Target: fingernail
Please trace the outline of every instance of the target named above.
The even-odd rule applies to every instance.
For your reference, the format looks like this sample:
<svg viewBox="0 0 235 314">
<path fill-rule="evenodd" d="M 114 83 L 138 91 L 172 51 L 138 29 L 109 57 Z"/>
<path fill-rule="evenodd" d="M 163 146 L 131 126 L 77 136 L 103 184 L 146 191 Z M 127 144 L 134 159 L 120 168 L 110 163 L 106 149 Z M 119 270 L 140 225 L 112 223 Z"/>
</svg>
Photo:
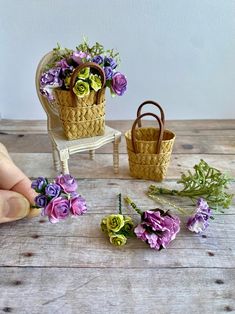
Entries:
<svg viewBox="0 0 235 314">
<path fill-rule="evenodd" d="M 29 203 L 25 198 L 21 197 L 13 197 L 7 200 L 8 209 L 5 212 L 5 217 L 8 218 L 12 218 L 19 219 L 24 217 L 28 214 L 30 205 L 29 204 Z"/>
</svg>

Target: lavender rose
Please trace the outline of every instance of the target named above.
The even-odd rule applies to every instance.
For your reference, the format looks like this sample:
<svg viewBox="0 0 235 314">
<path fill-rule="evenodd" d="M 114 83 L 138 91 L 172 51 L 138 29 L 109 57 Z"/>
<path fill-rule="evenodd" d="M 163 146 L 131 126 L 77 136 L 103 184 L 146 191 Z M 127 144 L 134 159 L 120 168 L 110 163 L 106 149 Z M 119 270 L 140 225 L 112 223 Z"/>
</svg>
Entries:
<svg viewBox="0 0 235 314">
<path fill-rule="evenodd" d="M 70 210 L 72 215 L 75 216 L 83 215 L 87 210 L 86 202 L 84 198 L 83 198 L 79 195 L 74 197 L 70 200 Z"/>
<path fill-rule="evenodd" d="M 48 216 L 49 220 L 51 223 L 55 223 L 68 217 L 69 215 L 70 202 L 66 199 L 61 197 L 59 197 L 51 200 L 48 205 L 44 208 L 44 210 L 42 214 L 45 216 Z"/>
<path fill-rule="evenodd" d="M 187 228 L 191 231 L 196 233 L 200 233 L 204 231 L 209 225 L 209 219 L 211 216 L 211 210 L 208 205 L 206 201 L 202 198 L 199 198 L 197 204 L 197 206 L 195 214 L 188 219 L 187 224 Z"/>
<path fill-rule="evenodd" d="M 109 66 L 113 69 L 115 69 L 117 67 L 117 63 L 113 58 L 109 57 L 105 57 L 104 62 L 105 66 Z"/>
<path fill-rule="evenodd" d="M 114 93 L 118 95 L 118 96 L 122 96 L 126 90 L 127 86 L 127 81 L 125 76 L 119 72 L 115 72 L 117 73 L 113 74 L 111 83 L 111 87 Z"/>
<path fill-rule="evenodd" d="M 61 191 L 61 187 L 57 184 L 51 183 L 47 185 L 45 189 L 45 194 L 49 197 L 57 197 L 59 196 Z"/>
<path fill-rule="evenodd" d="M 109 66 L 105 67 L 104 69 L 106 80 L 111 80 L 113 75 L 113 69 Z"/>
<path fill-rule="evenodd" d="M 42 192 L 48 183 L 47 179 L 43 177 L 38 177 L 37 179 L 33 180 L 31 185 L 32 189 L 33 189 L 37 192 L 39 193 Z"/>
<path fill-rule="evenodd" d="M 176 235 L 180 229 L 180 221 L 178 217 L 172 216 L 167 212 L 162 211 L 161 209 L 159 209 L 152 211 L 154 210 L 145 211 L 142 215 L 142 221 L 134 230 L 137 237 L 149 244 L 151 248 L 159 250 L 163 248 L 167 248 L 171 241 L 175 239 Z"/>
<path fill-rule="evenodd" d="M 94 62 L 100 65 L 101 64 L 102 64 L 104 60 L 102 56 L 100 55 L 95 56 L 92 60 Z"/>
<path fill-rule="evenodd" d="M 61 87 L 63 83 L 60 77 L 61 68 L 57 67 L 58 68 L 53 68 L 42 74 L 40 80 L 41 87 L 49 86 L 52 88 L 54 88 Z"/>
<path fill-rule="evenodd" d="M 35 203 L 38 207 L 43 208 L 47 205 L 48 201 L 47 202 L 47 197 L 45 195 L 39 194 L 39 195 L 35 197 Z"/>
<path fill-rule="evenodd" d="M 77 183 L 75 179 L 75 178 L 68 174 L 64 174 L 66 175 L 61 175 L 56 178 L 55 183 L 59 185 L 65 193 L 71 193 L 76 191 L 77 187 Z"/>
<path fill-rule="evenodd" d="M 88 60 L 91 57 L 85 52 L 79 51 L 74 51 L 71 57 L 72 57 L 72 58 L 77 64 L 81 64 L 85 58 L 86 59 Z"/>
</svg>

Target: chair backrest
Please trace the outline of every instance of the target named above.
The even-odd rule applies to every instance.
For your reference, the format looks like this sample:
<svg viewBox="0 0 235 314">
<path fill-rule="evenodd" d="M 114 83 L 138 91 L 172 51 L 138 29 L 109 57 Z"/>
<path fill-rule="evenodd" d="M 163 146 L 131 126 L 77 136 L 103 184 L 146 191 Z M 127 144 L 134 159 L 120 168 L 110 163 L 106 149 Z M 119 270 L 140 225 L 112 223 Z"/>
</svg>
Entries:
<svg viewBox="0 0 235 314">
<path fill-rule="evenodd" d="M 53 52 L 51 51 L 44 56 L 39 63 L 36 72 L 36 88 L 38 97 L 47 115 L 47 126 L 48 130 L 51 130 L 56 128 L 61 127 L 61 123 L 59 117 L 57 105 L 55 101 L 48 101 L 47 98 L 40 94 L 40 79 L 41 75 L 45 70 L 45 66 L 52 60 L 53 56 Z"/>
</svg>

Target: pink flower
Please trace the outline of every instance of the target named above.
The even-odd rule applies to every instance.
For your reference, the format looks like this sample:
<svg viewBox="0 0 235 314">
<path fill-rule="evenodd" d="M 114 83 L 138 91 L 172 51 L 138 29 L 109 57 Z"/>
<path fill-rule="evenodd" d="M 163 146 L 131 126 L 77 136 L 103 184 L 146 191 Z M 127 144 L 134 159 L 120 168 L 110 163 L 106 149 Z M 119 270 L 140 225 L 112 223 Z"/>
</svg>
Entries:
<svg viewBox="0 0 235 314">
<path fill-rule="evenodd" d="M 58 184 L 62 188 L 65 193 L 71 193 L 76 191 L 77 187 L 77 183 L 75 179 L 75 178 L 68 174 L 64 174 L 66 175 L 61 175 L 56 178 L 55 183 Z"/>
<path fill-rule="evenodd" d="M 48 216 L 49 219 L 51 223 L 55 223 L 68 217 L 69 215 L 70 202 L 66 199 L 61 197 L 57 197 L 57 198 L 51 200 L 47 206 L 45 208 L 42 213 L 44 215 Z"/>
<path fill-rule="evenodd" d="M 78 51 L 74 51 L 72 55 L 72 59 L 78 64 L 80 64 L 84 61 L 82 60 L 85 59 L 89 60 L 90 58 L 90 57 L 86 52 Z"/>
<path fill-rule="evenodd" d="M 70 210 L 72 215 L 74 216 L 78 216 L 83 214 L 87 211 L 86 202 L 84 198 L 83 198 L 79 195 L 78 195 L 74 197 L 70 200 Z"/>
</svg>

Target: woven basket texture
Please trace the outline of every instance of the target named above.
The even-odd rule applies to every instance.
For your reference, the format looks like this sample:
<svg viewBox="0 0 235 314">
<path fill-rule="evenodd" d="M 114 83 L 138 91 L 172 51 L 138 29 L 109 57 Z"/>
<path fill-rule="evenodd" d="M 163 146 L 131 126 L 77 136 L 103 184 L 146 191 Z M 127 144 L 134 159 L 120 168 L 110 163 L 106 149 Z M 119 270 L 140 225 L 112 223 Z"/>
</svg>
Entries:
<svg viewBox="0 0 235 314">
<path fill-rule="evenodd" d="M 55 89 L 54 93 L 59 112 L 60 117 L 65 135 L 70 140 L 101 135 L 103 135 L 105 130 L 105 89 L 104 87 L 100 93 L 100 101 L 97 105 L 97 94 L 95 91 L 91 91 L 89 95 L 81 98 L 74 96 L 76 101 L 73 103 L 72 98 L 70 91 Z M 73 104 L 76 106 L 71 106 L 71 104 Z"/>
<path fill-rule="evenodd" d="M 172 131 L 168 130 L 164 130 L 164 124 L 160 121 L 162 125 L 161 127 L 162 133 L 161 132 L 162 138 L 160 142 L 160 149 L 157 148 L 160 129 L 152 127 L 140 127 L 135 129 L 133 134 L 136 136 L 132 140 L 132 130 L 128 130 L 125 134 L 126 139 L 128 156 L 129 164 L 129 168 L 131 176 L 140 179 L 144 179 L 148 180 L 161 181 L 165 178 L 170 160 L 175 139 L 175 135 Z M 132 126 L 136 125 L 136 121 L 142 117 L 139 115 Z M 148 115 L 148 113 L 141 115 L 143 116 Z M 135 147 L 133 147 L 133 140 L 135 144 Z"/>
<path fill-rule="evenodd" d="M 159 130 L 158 128 L 150 127 L 142 127 L 135 130 L 136 144 L 137 151 L 138 153 L 149 154 L 156 154 L 157 144 L 156 138 L 157 139 L 159 134 Z M 171 153 L 173 146 L 175 138 L 175 134 L 169 130 L 165 129 L 163 135 L 163 139 L 161 145 L 160 153 Z M 133 148 L 131 136 L 131 130 L 130 130 L 125 133 L 125 136 L 127 144 L 127 148 L 132 151 L 134 150 Z"/>
</svg>

